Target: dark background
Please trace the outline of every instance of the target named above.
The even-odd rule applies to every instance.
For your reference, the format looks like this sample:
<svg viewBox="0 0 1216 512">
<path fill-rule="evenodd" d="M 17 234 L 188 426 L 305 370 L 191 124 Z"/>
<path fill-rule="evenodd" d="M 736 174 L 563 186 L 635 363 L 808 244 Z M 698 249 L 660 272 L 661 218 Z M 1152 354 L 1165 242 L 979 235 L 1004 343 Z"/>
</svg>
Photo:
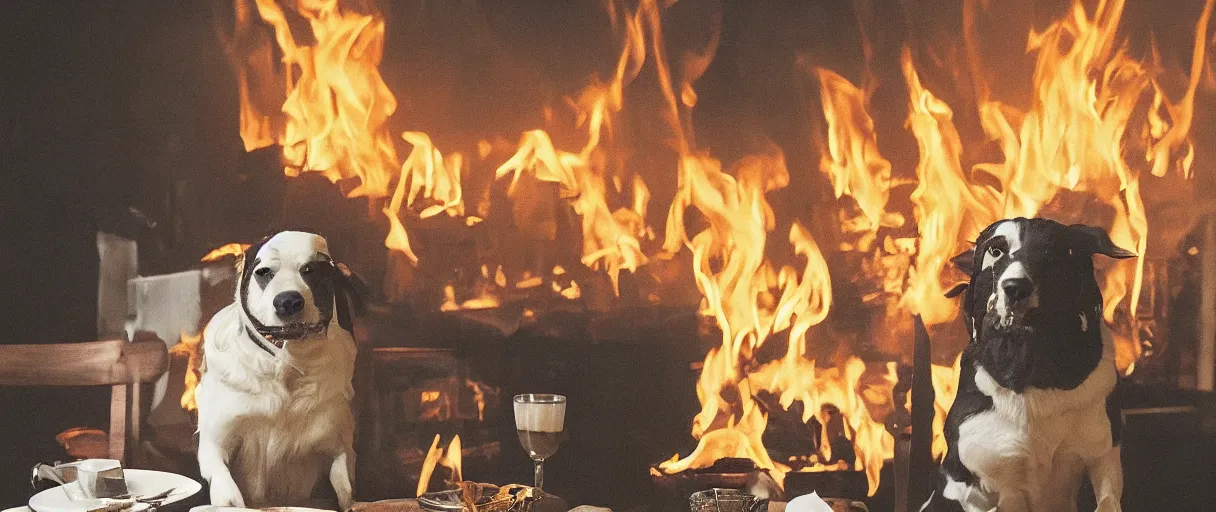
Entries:
<svg viewBox="0 0 1216 512">
<path fill-rule="evenodd" d="M 130 206 L 164 223 L 162 214 L 169 207 L 170 177 L 208 167 L 221 170 L 232 165 L 216 165 L 214 154 L 234 162 L 237 152 L 235 94 L 220 66 L 223 59 L 205 44 L 212 25 L 198 22 L 209 11 L 206 2 L 141 2 L 7 1 L 0 27 L 0 83 L 0 259 L 6 266 L 0 281 L 0 343 L 41 343 L 91 340 L 96 338 L 98 260 L 96 244 L 97 230 L 146 235 L 127 212 Z M 15 505 L 28 489 L 28 470 L 34 462 L 62 457 L 53 435 L 69 426 L 106 426 L 109 392 L 105 389 L 56 389 L 0 388 L 0 505 Z M 140 247 L 141 257 L 147 256 L 153 272 L 160 248 L 150 243 Z M 154 242 L 156 237 L 140 236 L 142 242 Z"/>
<path fill-rule="evenodd" d="M 140 241 L 141 274 L 183 269 L 217 243 L 250 238 L 283 221 L 284 182 L 272 150 L 245 155 L 238 136 L 236 84 L 213 31 L 210 2 L 107 1 L 6 1 L 0 27 L 0 308 L 0 343 L 39 343 L 92 340 L 96 335 L 97 231 L 106 229 Z M 532 109 L 572 92 L 588 71 L 610 65 L 615 56 L 602 45 L 602 22 L 591 2 L 482 2 L 486 18 L 474 23 L 443 21 L 478 2 L 460 2 L 424 9 L 425 2 L 396 1 L 393 6 L 383 74 L 401 102 L 395 126 L 443 129 L 446 117 L 475 128 L 495 126 L 511 141 L 532 120 L 486 111 L 494 95 L 509 96 Z M 785 149 L 793 175 L 791 187 L 777 196 L 815 188 L 813 168 L 817 158 L 807 136 L 812 129 L 801 79 L 789 70 L 797 54 L 809 52 L 813 60 L 858 82 L 862 59 L 849 1 L 722 2 L 682 0 L 665 23 L 673 46 L 695 47 L 702 22 L 696 9 L 725 6 L 722 47 L 697 89 L 702 101 L 696 112 L 701 145 L 713 147 L 727 160 L 748 148 L 730 145 L 736 133 L 773 140 Z M 70 426 L 105 426 L 108 391 L 1 388 L 0 393 L 0 506 L 23 502 L 29 465 L 61 456 L 52 435 Z M 1154 465 L 1128 469 L 1129 488 L 1140 475 L 1161 493 L 1211 493 L 1212 442 L 1185 429 L 1140 446 Z M 1147 31 L 1155 27 L 1166 61 L 1187 53 L 1198 2 L 1129 2 L 1124 18 L 1136 47 L 1145 48 Z M 926 1 L 888 2 L 881 21 L 923 43 L 956 31 L 957 5 Z M 915 144 L 902 129 L 906 98 L 897 80 L 879 88 L 877 112 L 886 157 L 908 174 L 915 163 Z M 962 93 L 951 94 L 949 77 L 936 72 L 930 59 L 918 59 L 924 80 L 955 108 L 960 131 L 977 126 Z M 897 72 L 899 37 L 874 41 L 879 76 Z M 1212 183 L 1211 161 L 1214 130 L 1197 127 L 1200 183 Z M 1039 21 L 1060 14 L 1060 1 L 1026 2 L 1029 19 Z M 447 92 L 426 102 L 403 92 L 428 79 Z M 1025 29 L 1014 25 L 1007 43 L 1016 56 L 1024 46 Z M 1211 93 L 1199 98 L 1197 123 L 1211 123 Z M 656 198 L 670 197 L 660 179 L 650 185 Z M 916 19 L 918 30 L 906 31 L 905 18 Z M 1012 70 L 1027 63 L 1015 58 L 1007 63 Z"/>
</svg>

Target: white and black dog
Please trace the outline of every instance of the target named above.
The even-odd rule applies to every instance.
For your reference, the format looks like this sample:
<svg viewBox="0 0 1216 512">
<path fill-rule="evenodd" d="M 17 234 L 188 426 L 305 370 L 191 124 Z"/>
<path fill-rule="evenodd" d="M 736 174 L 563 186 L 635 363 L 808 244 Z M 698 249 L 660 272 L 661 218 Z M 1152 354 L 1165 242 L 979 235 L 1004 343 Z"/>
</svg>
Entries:
<svg viewBox="0 0 1216 512">
<path fill-rule="evenodd" d="M 1119 511 L 1123 484 L 1120 450 L 1122 418 L 1115 392 L 1117 381 L 1113 341 L 1102 320 L 1103 299 L 1094 274 L 1093 255 L 1099 254 L 1114 258 L 1135 258 L 1135 254 L 1115 246 L 1103 229 L 1078 225 L 1066 226 L 1050 220 L 1019 218 L 999 221 L 981 232 L 974 248 L 953 261 L 970 276 L 970 282 L 952 289 L 949 297 L 965 292 L 961 307 L 971 341 L 962 354 L 958 393 L 944 425 L 948 451 L 941 467 L 947 481 L 942 495 L 960 503 L 965 511 L 1076 511 L 1079 490 L 1087 474 L 1095 491 L 1098 510 Z"/>
<path fill-rule="evenodd" d="M 326 240 L 312 233 L 284 231 L 250 247 L 237 261 L 236 300 L 216 314 L 205 328 L 202 349 L 201 377 L 195 395 L 198 407 L 199 463 L 202 476 L 209 482 L 212 505 L 248 507 L 309 505 L 316 484 L 327 477 L 343 511 L 352 505 L 354 419 L 351 407 L 356 346 L 352 333 L 352 317 L 359 309 L 365 289 L 357 277 L 331 259 Z"/>
</svg>

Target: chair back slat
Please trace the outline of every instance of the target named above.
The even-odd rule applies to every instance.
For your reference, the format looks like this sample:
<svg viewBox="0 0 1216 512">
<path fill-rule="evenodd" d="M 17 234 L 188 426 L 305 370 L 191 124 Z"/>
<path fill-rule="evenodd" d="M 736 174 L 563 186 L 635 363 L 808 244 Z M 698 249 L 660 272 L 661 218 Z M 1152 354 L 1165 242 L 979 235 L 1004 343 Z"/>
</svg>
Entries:
<svg viewBox="0 0 1216 512">
<path fill-rule="evenodd" d="M 90 342 L 46 344 L 0 345 L 0 386 L 108 386 L 152 382 L 168 369 L 168 355 L 164 343 L 158 341 L 136 342 L 132 343 L 120 340 Z"/>
</svg>

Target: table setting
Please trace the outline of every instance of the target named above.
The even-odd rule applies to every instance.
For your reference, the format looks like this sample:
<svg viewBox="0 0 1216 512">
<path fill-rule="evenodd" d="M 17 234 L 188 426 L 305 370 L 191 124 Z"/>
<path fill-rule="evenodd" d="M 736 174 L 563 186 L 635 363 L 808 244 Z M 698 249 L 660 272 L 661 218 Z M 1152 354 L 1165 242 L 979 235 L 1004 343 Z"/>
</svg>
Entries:
<svg viewBox="0 0 1216 512">
<path fill-rule="evenodd" d="M 245 512 L 317 512 L 334 509 L 285 506 L 247 508 L 201 504 L 207 500 L 201 483 L 185 476 L 167 472 L 123 467 L 120 461 L 108 459 L 86 459 L 67 463 L 38 464 L 32 469 L 31 484 L 36 488 L 50 486 L 36 493 L 25 507 L 12 508 L 1 512 Z M 565 500 L 544 491 L 544 462 L 554 455 L 567 437 L 564 422 L 567 397 L 554 394 L 522 394 L 514 397 L 513 404 L 519 443 L 535 465 L 532 485 L 516 484 L 498 485 L 468 481 L 452 482 L 448 489 L 424 493 L 417 497 L 354 503 L 349 512 L 611 512 L 610 509 L 584 505 L 571 508 Z M 711 487 L 695 492 L 687 498 L 691 512 L 832 512 L 867 511 L 863 503 L 821 497 L 815 494 L 798 497 L 788 503 L 769 498 L 769 491 Z"/>
<path fill-rule="evenodd" d="M 167 472 L 142 469 L 124 468 L 119 461 L 110 459 L 86 459 L 66 463 L 38 464 L 32 469 L 31 484 L 36 489 L 53 484 L 33 495 L 26 506 L 9 509 L 3 512 L 121 512 L 168 511 L 183 510 L 185 502 L 201 493 L 202 484 L 188 477 Z"/>
</svg>

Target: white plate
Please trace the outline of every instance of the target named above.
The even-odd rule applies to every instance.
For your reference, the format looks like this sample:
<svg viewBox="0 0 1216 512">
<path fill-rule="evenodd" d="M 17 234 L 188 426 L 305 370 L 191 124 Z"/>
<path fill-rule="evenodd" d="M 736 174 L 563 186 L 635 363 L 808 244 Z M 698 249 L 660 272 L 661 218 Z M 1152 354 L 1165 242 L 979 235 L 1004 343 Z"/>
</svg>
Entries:
<svg viewBox="0 0 1216 512">
<path fill-rule="evenodd" d="M 131 494 L 146 496 L 155 495 L 170 489 L 174 489 L 173 493 L 168 496 L 163 505 L 174 503 L 190 497 L 199 492 L 202 487 L 200 483 L 187 477 L 171 473 L 157 471 L 123 468 L 128 490 Z M 32 497 L 28 506 L 36 512 L 81 512 L 89 509 L 92 503 L 71 500 L 61 486 L 45 490 Z"/>
</svg>

